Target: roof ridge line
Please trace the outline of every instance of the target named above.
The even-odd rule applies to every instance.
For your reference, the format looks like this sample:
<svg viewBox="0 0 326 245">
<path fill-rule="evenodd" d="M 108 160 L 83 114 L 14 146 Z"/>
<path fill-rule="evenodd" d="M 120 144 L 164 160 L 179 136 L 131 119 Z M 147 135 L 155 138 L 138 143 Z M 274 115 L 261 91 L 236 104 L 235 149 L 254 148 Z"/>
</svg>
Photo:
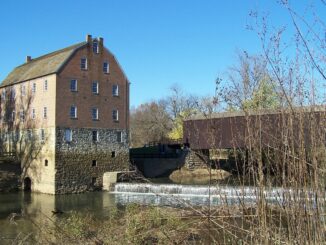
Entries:
<svg viewBox="0 0 326 245">
<path fill-rule="evenodd" d="M 67 63 L 76 52 L 78 50 L 88 45 L 88 43 L 84 41 L 52 52 L 45 54 L 14 68 L 0 84 L 0 88 L 8 86 L 24 81 L 30 80 L 39 77 L 60 72 L 61 70 Z"/>
<path fill-rule="evenodd" d="M 36 58 L 32 58 L 31 61 L 27 62 L 24 63 L 16 67 L 15 68 L 15 69 L 21 67 L 25 65 L 30 64 L 33 62 L 41 60 L 41 59 L 50 57 L 59 53 L 64 52 L 75 47 L 76 48 L 80 47 L 78 46 L 82 46 L 88 43 L 84 41 L 85 42 L 82 42 L 69 46 L 65 48 L 54 51 L 37 57 Z"/>
</svg>

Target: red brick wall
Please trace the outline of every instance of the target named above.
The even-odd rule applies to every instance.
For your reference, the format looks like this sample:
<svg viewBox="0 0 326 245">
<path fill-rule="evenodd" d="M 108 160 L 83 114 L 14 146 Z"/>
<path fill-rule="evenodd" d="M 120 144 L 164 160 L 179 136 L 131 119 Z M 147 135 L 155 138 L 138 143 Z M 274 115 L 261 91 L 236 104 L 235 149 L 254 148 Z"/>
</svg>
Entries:
<svg viewBox="0 0 326 245">
<path fill-rule="evenodd" d="M 91 45 L 90 44 L 85 47 L 77 51 L 63 69 L 57 76 L 56 96 L 56 126 L 61 127 L 76 127 L 99 128 L 128 129 L 129 125 L 129 83 L 123 73 L 114 56 L 105 49 L 100 50 L 98 54 L 93 53 Z M 78 82 L 78 92 L 70 92 L 70 81 L 75 78 Z M 70 109 L 71 105 L 77 105 L 77 119 L 70 119 Z M 95 96 L 92 92 L 92 81 L 99 81 L 99 94 Z M 99 111 L 99 120 L 93 122 L 91 112 L 93 107 L 97 107 Z M 80 58 L 87 57 L 88 69 L 84 71 L 80 69 Z M 114 122 L 112 118 L 112 109 L 118 109 L 119 113 L 119 122 Z M 115 98 L 112 94 L 112 87 L 115 83 L 119 86 L 119 96 Z M 108 61 L 110 71 L 108 75 L 103 72 L 103 62 Z"/>
</svg>

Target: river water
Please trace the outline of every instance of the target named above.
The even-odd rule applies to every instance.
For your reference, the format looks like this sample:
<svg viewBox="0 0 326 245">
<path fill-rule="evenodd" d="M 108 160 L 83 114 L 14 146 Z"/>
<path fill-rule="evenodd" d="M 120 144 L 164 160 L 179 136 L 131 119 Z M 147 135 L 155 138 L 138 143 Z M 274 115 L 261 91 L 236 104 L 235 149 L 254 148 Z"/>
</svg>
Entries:
<svg viewBox="0 0 326 245">
<path fill-rule="evenodd" d="M 73 211 L 89 213 L 100 219 L 104 219 L 108 216 L 111 209 L 123 206 L 129 203 L 150 204 L 165 206 L 186 207 L 190 205 L 195 206 L 230 204 L 237 204 L 241 202 L 252 203 L 256 202 L 258 195 L 263 195 L 268 202 L 275 203 L 281 203 L 285 194 L 288 198 L 292 195 L 292 191 L 279 188 L 269 188 L 262 192 L 250 186 L 218 185 L 213 186 L 201 185 L 159 184 L 147 183 L 118 183 L 113 192 L 95 192 L 79 194 L 63 195 L 52 195 L 22 192 L 14 193 L 0 194 L 0 244 L 7 244 L 15 237 L 21 233 L 27 234 L 33 231 L 32 224 L 33 220 L 58 218 L 58 214 L 54 217 L 53 212 L 58 210 L 63 211 L 64 215 Z M 16 218 L 12 219 L 13 215 Z"/>
</svg>

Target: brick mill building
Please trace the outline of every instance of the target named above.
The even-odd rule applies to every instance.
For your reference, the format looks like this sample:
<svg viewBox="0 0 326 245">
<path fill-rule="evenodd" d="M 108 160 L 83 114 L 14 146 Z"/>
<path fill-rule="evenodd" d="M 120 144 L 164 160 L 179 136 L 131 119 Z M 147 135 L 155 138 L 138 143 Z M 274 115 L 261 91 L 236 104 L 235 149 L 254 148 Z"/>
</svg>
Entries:
<svg viewBox="0 0 326 245">
<path fill-rule="evenodd" d="M 83 192 L 102 186 L 104 172 L 127 170 L 129 161 L 128 152 L 129 144 L 128 140 L 129 128 L 129 82 L 120 65 L 112 53 L 104 47 L 103 38 L 94 38 L 87 34 L 86 41 L 36 58 L 27 57 L 25 63 L 15 68 L 5 79 L 0 86 L 1 102 L 1 151 L 16 151 L 23 167 L 23 184 L 31 186 L 32 191 L 54 194 Z"/>
</svg>

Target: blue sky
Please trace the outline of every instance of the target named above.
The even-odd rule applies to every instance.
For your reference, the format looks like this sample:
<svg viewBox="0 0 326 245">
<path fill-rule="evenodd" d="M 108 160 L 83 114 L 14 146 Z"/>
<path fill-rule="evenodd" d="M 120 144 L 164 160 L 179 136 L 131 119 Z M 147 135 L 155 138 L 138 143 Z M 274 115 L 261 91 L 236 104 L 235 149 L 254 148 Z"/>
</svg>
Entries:
<svg viewBox="0 0 326 245">
<path fill-rule="evenodd" d="M 203 1 L 197 0 L 108 0 L 90 1 L 82 0 L 76 1 L 70 0 L 42 1 L 30 0 L 28 1 L 5 1 L 0 4 L 0 52 L 2 58 L 0 62 L 0 80 L 2 81 L 14 67 L 24 62 L 26 54 L 35 57 L 59 49 L 84 40 L 87 33 L 104 38 L 105 44 L 115 55 L 124 69 L 131 83 L 131 106 L 135 106 L 153 99 L 158 99 L 166 95 L 173 84 L 178 83 L 186 92 L 201 95 L 213 95 L 215 78 L 225 76 L 226 69 L 236 63 L 236 50 L 245 50 L 250 53 L 259 53 L 261 46 L 256 34 L 246 29 L 246 25 L 252 22 L 248 14 L 252 10 L 269 12 L 271 21 L 276 25 L 289 23 L 288 13 L 275 1 L 269 0 L 237 0 L 229 1 L 207 0 Z M 299 9 L 307 2 L 301 1 L 293 1 Z"/>
</svg>

